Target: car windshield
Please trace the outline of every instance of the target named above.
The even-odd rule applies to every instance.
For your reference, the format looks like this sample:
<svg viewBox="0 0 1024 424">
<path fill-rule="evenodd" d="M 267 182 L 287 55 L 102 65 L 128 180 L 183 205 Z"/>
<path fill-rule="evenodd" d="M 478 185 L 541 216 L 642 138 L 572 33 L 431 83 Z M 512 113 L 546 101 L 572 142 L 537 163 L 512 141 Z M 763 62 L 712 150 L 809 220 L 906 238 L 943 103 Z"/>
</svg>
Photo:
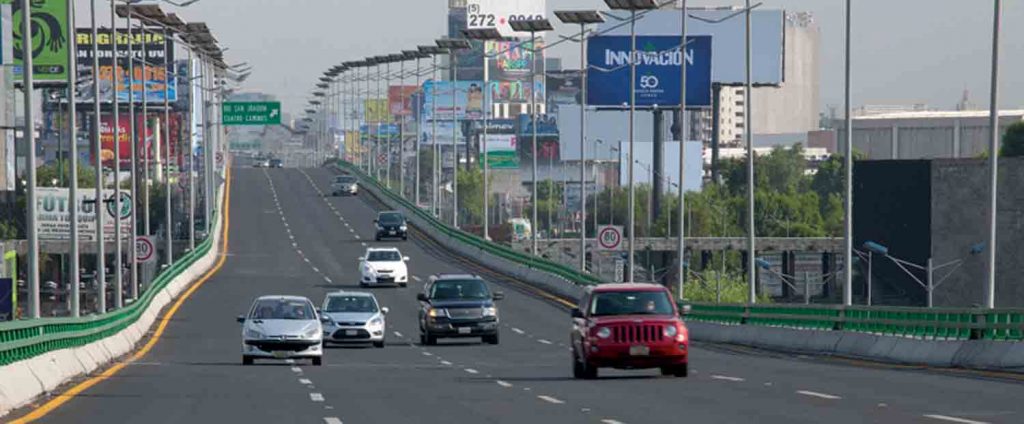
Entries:
<svg viewBox="0 0 1024 424">
<path fill-rule="evenodd" d="M 368 296 L 337 295 L 335 296 L 329 296 L 327 300 L 326 305 L 323 312 L 328 313 L 371 313 L 378 312 L 378 308 L 374 299 Z"/>
<path fill-rule="evenodd" d="M 445 280 L 435 282 L 430 289 L 430 299 L 439 300 L 477 300 L 490 299 L 491 295 L 485 283 L 479 280 Z"/>
<path fill-rule="evenodd" d="M 252 319 L 269 319 L 292 320 L 308 320 L 315 319 L 315 312 L 309 301 L 294 299 L 262 299 L 257 302 L 252 311 L 251 316 Z"/>
<path fill-rule="evenodd" d="M 380 214 L 378 219 L 379 223 L 386 225 L 396 225 L 400 224 L 404 222 L 402 215 L 397 213 L 383 213 L 385 214 Z"/>
<path fill-rule="evenodd" d="M 371 251 L 367 256 L 367 261 L 372 262 L 386 262 L 401 261 L 402 259 L 401 254 L 397 251 Z"/>
<path fill-rule="evenodd" d="M 590 314 L 594 316 L 637 315 L 672 315 L 673 311 L 668 295 L 661 291 L 625 291 L 623 292 L 607 292 L 595 294 L 590 306 Z"/>
<path fill-rule="evenodd" d="M 346 184 L 348 184 L 356 182 L 356 178 L 348 176 L 344 176 L 342 177 L 338 177 L 336 180 L 337 183 Z"/>
</svg>

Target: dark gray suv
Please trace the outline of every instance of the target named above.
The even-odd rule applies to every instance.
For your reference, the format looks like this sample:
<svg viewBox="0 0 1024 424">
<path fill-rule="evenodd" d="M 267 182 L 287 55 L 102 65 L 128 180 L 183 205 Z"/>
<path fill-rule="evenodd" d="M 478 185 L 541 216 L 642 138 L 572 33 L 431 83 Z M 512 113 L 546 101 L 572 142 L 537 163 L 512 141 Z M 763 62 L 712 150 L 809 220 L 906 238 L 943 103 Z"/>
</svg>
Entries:
<svg viewBox="0 0 1024 424">
<path fill-rule="evenodd" d="M 478 276 L 463 274 L 443 274 L 431 278 L 417 298 L 422 303 L 419 314 L 420 340 L 423 345 L 435 345 L 438 338 L 461 338 L 480 337 L 484 343 L 499 344 L 499 321 L 498 312 L 495 302 L 505 297 L 499 292 L 491 292 L 486 282 Z"/>
</svg>

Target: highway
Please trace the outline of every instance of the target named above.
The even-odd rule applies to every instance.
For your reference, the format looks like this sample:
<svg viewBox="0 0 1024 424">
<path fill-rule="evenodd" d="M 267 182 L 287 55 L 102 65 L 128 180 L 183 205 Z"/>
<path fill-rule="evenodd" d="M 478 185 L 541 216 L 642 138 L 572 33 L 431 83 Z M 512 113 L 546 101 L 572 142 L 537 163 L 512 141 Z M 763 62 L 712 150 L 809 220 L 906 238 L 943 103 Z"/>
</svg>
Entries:
<svg viewBox="0 0 1024 424">
<path fill-rule="evenodd" d="M 532 293 L 442 249 L 414 232 L 408 242 L 374 242 L 372 222 L 378 206 L 364 192 L 357 197 L 327 197 L 331 173 L 325 169 L 263 169 L 237 168 L 233 171 L 229 251 L 224 267 L 185 302 L 150 353 L 44 416 L 39 422 L 77 423 L 88 422 L 202 423 L 207 422 L 390 423 L 484 422 L 489 423 L 734 423 L 738 422 L 801 423 L 919 422 L 1024 423 L 1024 383 L 999 378 L 778 354 L 694 343 L 689 379 L 659 377 L 657 370 L 633 372 L 603 370 L 600 381 L 572 380 L 568 344 L 570 321 L 567 306 Z M 329 348 L 321 368 L 304 363 L 260 363 L 250 367 L 241 367 L 239 314 L 243 314 L 256 296 L 267 294 L 303 294 L 319 304 L 329 290 L 358 290 L 357 259 L 368 245 L 397 246 L 410 258 L 410 288 L 373 289 L 382 305 L 390 307 L 386 348 Z M 472 341 L 443 341 L 437 346 L 419 346 L 416 320 L 418 283 L 439 272 L 471 272 L 481 274 L 507 296 L 500 304 L 501 345 L 491 346 Z"/>
</svg>

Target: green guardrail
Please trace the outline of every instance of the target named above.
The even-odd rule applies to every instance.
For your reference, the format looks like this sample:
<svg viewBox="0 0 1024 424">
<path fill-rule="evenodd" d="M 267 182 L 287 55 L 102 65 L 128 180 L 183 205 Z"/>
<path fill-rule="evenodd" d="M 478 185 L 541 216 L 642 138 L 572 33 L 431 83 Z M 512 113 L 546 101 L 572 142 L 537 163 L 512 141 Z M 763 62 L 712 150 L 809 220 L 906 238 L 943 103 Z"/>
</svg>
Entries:
<svg viewBox="0 0 1024 424">
<path fill-rule="evenodd" d="M 690 309 L 687 320 L 734 325 L 753 325 L 820 330 L 850 331 L 892 336 L 942 340 L 969 340 L 976 339 L 1000 341 L 1024 341 L 1024 309 L 937 308 L 819 305 L 752 305 L 734 304 L 688 303 Z"/>
<path fill-rule="evenodd" d="M 371 184 L 391 200 L 407 208 L 435 229 L 450 237 L 494 255 L 523 265 L 530 268 L 556 275 L 576 284 L 585 285 L 594 285 L 604 283 L 600 279 L 593 275 L 581 273 L 576 269 L 541 258 L 538 258 L 486 240 L 476 235 L 453 228 L 439 221 L 435 217 L 384 186 L 353 164 L 343 161 L 339 161 L 339 167 L 346 172 L 357 176 L 366 184 Z"/>
<path fill-rule="evenodd" d="M 76 318 L 46 318 L 0 323 L 0 366 L 6 365 L 34 357 L 52 351 L 82 346 L 106 338 L 123 330 L 134 323 L 150 305 L 154 297 L 160 292 L 176 277 L 210 251 L 213 246 L 213 237 L 209 237 L 192 251 L 183 256 L 168 268 L 160 272 L 153 281 L 150 287 L 138 300 L 127 306 L 120 309 L 100 314 Z"/>
</svg>

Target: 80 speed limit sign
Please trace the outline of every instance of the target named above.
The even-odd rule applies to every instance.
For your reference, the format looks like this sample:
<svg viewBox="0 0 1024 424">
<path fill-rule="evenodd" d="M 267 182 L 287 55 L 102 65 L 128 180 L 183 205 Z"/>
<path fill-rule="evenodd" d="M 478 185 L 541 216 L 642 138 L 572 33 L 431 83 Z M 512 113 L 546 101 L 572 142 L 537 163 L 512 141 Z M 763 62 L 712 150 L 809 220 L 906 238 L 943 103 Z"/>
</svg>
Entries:
<svg viewBox="0 0 1024 424">
<path fill-rule="evenodd" d="M 145 236 L 136 238 L 136 259 L 138 263 L 145 263 L 153 261 L 155 257 L 155 247 L 151 239 Z"/>
<path fill-rule="evenodd" d="M 618 250 L 622 247 L 623 230 L 623 226 L 599 226 L 597 234 L 598 250 L 613 251 Z"/>
</svg>

